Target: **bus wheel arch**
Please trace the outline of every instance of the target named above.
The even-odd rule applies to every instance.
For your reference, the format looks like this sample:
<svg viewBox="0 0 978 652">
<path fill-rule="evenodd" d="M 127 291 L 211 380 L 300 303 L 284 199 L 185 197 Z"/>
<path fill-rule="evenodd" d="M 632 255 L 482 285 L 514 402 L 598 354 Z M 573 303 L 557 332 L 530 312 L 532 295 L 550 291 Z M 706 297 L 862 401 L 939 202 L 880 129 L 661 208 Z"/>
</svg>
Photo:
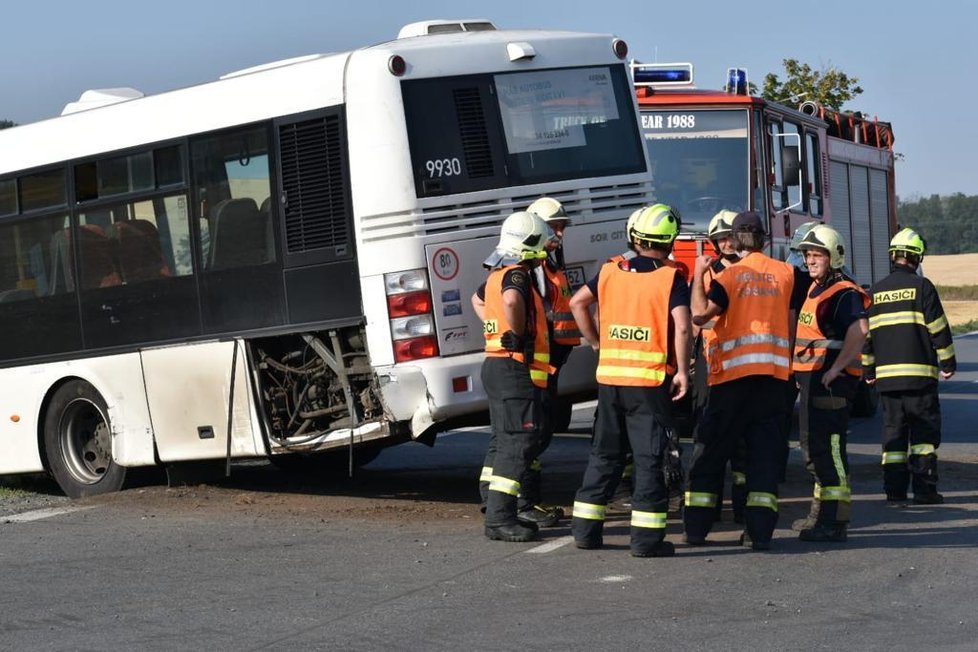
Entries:
<svg viewBox="0 0 978 652">
<path fill-rule="evenodd" d="M 46 468 L 67 496 L 76 498 L 118 491 L 123 487 L 127 469 L 115 463 L 112 453 L 111 423 L 106 402 L 93 385 L 79 378 L 73 377 L 63 380 L 51 388 L 43 403 L 39 436 Z"/>
</svg>

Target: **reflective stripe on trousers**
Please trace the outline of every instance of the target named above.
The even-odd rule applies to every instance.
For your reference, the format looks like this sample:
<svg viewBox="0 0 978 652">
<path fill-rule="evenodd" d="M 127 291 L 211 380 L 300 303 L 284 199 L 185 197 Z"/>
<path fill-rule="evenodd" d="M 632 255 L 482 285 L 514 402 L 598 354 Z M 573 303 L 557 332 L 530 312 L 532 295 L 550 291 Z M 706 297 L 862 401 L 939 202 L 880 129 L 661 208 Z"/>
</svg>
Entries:
<svg viewBox="0 0 978 652">
<path fill-rule="evenodd" d="M 602 505 L 592 504 L 579 501 L 575 501 L 573 505 L 572 516 L 576 518 L 580 518 L 589 520 L 604 521 L 606 512 L 606 506 Z"/>
<path fill-rule="evenodd" d="M 652 529 L 665 529 L 667 521 L 667 513 L 663 512 L 646 512 L 633 510 L 631 516 L 631 526 L 636 527 Z"/>
<path fill-rule="evenodd" d="M 492 475 L 489 481 L 490 482 L 489 489 L 491 491 L 496 491 L 513 496 L 518 496 L 520 485 L 519 481 L 500 476 Z"/>
</svg>

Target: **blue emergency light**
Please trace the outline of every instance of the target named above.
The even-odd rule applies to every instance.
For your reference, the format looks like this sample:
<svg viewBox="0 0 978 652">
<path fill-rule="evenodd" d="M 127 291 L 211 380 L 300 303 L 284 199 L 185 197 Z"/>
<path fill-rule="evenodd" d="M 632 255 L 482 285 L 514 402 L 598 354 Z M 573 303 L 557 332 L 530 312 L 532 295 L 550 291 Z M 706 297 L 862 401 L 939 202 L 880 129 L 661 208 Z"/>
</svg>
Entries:
<svg viewBox="0 0 978 652">
<path fill-rule="evenodd" d="M 726 88 L 727 93 L 738 95 L 748 95 L 749 88 L 747 70 L 742 68 L 728 68 Z"/>
<path fill-rule="evenodd" d="M 691 63 L 642 63 L 634 61 L 631 64 L 632 75 L 634 84 L 639 87 L 656 86 L 669 86 L 692 85 L 693 79 L 693 67 Z"/>
</svg>

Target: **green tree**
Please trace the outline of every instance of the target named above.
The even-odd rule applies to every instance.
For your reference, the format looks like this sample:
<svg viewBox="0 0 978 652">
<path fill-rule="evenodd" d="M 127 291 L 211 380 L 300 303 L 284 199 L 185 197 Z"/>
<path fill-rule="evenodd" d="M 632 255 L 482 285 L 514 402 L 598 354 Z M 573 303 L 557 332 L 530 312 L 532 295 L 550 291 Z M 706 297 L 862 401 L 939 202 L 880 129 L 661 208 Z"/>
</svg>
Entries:
<svg viewBox="0 0 978 652">
<path fill-rule="evenodd" d="M 810 66 L 795 59 L 788 58 L 782 61 L 786 79 L 782 82 L 776 73 L 768 73 L 764 79 L 762 97 L 791 106 L 795 106 L 804 101 L 814 101 L 822 105 L 839 111 L 843 104 L 862 93 L 863 89 L 858 84 L 859 80 L 831 65 L 816 71 Z"/>
<path fill-rule="evenodd" d="M 16 123 L 13 122 L 8 120 L 0 120 L 0 129 L 3 129 L 16 126 Z"/>
<path fill-rule="evenodd" d="M 905 202 L 901 201 L 898 205 L 898 221 L 901 226 L 914 228 L 926 239 L 928 254 L 953 254 L 978 252 L 978 197 L 956 193 L 948 196 L 934 195 Z"/>
</svg>

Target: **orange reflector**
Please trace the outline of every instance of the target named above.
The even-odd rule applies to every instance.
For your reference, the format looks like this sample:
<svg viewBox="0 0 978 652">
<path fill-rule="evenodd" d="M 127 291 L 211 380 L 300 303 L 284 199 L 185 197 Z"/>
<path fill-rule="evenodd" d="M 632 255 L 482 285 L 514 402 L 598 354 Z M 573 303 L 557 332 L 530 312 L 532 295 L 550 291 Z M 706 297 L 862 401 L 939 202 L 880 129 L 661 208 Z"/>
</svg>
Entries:
<svg viewBox="0 0 978 652">
<path fill-rule="evenodd" d="M 469 376 L 464 376 L 462 377 L 454 377 L 452 380 L 452 387 L 454 392 L 457 393 L 465 392 L 469 391 Z"/>
<path fill-rule="evenodd" d="M 17 423 L 21 420 L 20 419 L 19 415 L 11 415 L 10 420 L 15 423 Z"/>
</svg>

